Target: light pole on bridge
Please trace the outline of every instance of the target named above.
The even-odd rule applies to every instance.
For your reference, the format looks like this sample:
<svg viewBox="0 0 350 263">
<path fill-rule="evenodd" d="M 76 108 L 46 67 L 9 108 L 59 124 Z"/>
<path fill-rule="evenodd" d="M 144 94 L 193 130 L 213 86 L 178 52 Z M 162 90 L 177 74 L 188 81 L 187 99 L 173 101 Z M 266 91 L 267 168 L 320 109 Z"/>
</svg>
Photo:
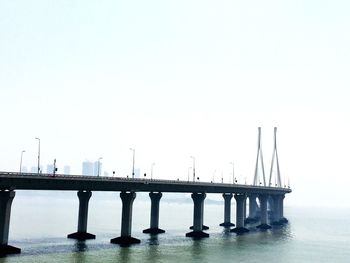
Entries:
<svg viewBox="0 0 350 263">
<path fill-rule="evenodd" d="M 22 167 L 22 163 L 23 153 L 27 151 L 23 150 L 22 150 L 21 154 L 20 163 L 20 168 L 19 172 L 21 175 Z"/>
<path fill-rule="evenodd" d="M 195 182 L 195 157 L 193 156 L 191 156 L 189 157 L 193 159 L 193 182 Z"/>
<path fill-rule="evenodd" d="M 36 137 L 35 138 L 37 141 L 38 139 L 38 168 L 37 169 L 39 175 L 40 172 L 40 138 Z"/>
<path fill-rule="evenodd" d="M 234 163 L 232 162 L 229 163 L 232 164 L 232 170 L 233 182 L 231 183 L 235 184 L 235 180 L 234 169 Z"/>
<path fill-rule="evenodd" d="M 134 173 L 135 169 L 135 149 L 131 148 L 129 149 L 133 152 L 133 156 L 132 169 L 132 177 L 134 180 L 135 171 Z"/>
<path fill-rule="evenodd" d="M 153 178 L 153 168 L 155 164 L 156 163 L 152 163 L 151 166 L 151 181 Z"/>
<path fill-rule="evenodd" d="M 188 180 L 187 181 L 189 182 L 190 175 L 190 171 L 192 168 L 193 167 L 188 167 L 188 174 L 187 178 Z"/>
</svg>

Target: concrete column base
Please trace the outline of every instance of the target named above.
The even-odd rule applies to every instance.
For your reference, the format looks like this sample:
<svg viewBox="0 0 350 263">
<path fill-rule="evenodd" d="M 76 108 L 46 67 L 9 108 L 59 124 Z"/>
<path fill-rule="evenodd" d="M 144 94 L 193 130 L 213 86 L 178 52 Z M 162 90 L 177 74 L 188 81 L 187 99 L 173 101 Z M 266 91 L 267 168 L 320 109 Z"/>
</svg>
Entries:
<svg viewBox="0 0 350 263">
<path fill-rule="evenodd" d="M 158 228 L 150 228 L 143 230 L 143 233 L 154 234 L 158 234 L 165 233 L 165 230 Z"/>
<path fill-rule="evenodd" d="M 220 226 L 227 227 L 235 226 L 236 225 L 230 222 L 223 222 L 225 223 L 221 223 Z"/>
<path fill-rule="evenodd" d="M 201 238 L 205 238 L 209 237 L 209 234 L 206 233 L 202 231 L 191 231 L 193 232 L 186 233 L 186 237 Z"/>
<path fill-rule="evenodd" d="M 263 230 L 271 229 L 271 226 L 267 224 L 261 224 L 256 227 L 257 228 Z"/>
<path fill-rule="evenodd" d="M 204 225 L 202 226 L 202 230 L 207 230 L 210 228 L 208 226 Z M 188 228 L 192 230 L 193 228 L 193 226 L 191 226 Z"/>
<path fill-rule="evenodd" d="M 67 238 L 76 239 L 80 241 L 91 239 L 95 239 L 97 237 L 93 234 L 88 233 L 86 232 L 77 232 L 73 233 L 69 234 L 68 233 Z"/>
<path fill-rule="evenodd" d="M 283 218 L 277 221 L 272 222 L 272 225 L 276 226 L 280 226 L 288 223 L 288 220 L 285 218 Z"/>
<path fill-rule="evenodd" d="M 237 227 L 235 228 L 230 230 L 230 232 L 233 232 L 237 234 L 243 234 L 249 232 L 249 229 L 248 229 L 244 227 Z"/>
<path fill-rule="evenodd" d="M 17 254 L 21 253 L 21 249 L 19 248 L 8 245 L 0 245 L 0 256 L 4 256 L 10 254 Z"/>
<path fill-rule="evenodd" d="M 244 222 L 246 223 L 244 224 L 252 224 L 256 223 L 261 219 L 258 217 L 249 217 L 247 218 L 246 218 Z"/>
<path fill-rule="evenodd" d="M 279 222 L 282 222 L 280 223 L 284 224 L 288 223 L 288 219 L 287 219 L 283 217 L 284 218 L 281 218 Z"/>
<path fill-rule="evenodd" d="M 114 244 L 119 244 L 121 246 L 129 246 L 133 244 L 139 244 L 141 241 L 138 239 L 134 238 L 130 236 L 123 236 L 115 238 L 114 238 L 109 241 Z"/>
</svg>

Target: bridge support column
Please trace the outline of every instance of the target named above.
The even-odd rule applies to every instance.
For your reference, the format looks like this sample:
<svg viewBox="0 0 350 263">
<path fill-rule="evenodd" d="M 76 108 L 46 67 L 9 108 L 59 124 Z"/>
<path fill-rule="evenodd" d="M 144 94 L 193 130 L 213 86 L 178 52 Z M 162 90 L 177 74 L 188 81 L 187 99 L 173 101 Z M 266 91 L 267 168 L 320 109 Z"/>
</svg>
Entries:
<svg viewBox="0 0 350 263">
<path fill-rule="evenodd" d="M 77 232 L 68 235 L 67 237 L 70 238 L 80 240 L 95 239 L 96 236 L 87 232 L 88 211 L 88 205 L 92 194 L 91 191 L 84 191 L 80 190 L 77 194 L 79 199 L 79 206 L 78 221 L 78 225 Z"/>
<path fill-rule="evenodd" d="M 258 217 L 257 213 L 258 207 L 256 200 L 257 197 L 259 197 L 255 194 L 251 194 L 248 196 L 249 200 L 249 215 L 247 219 L 246 217 L 245 223 L 256 223 L 258 221 Z"/>
<path fill-rule="evenodd" d="M 111 243 L 119 244 L 122 246 L 126 246 L 137 243 L 140 243 L 140 240 L 135 238 L 131 237 L 132 217 L 132 211 L 133 203 L 136 197 L 136 193 L 134 192 L 122 192 L 121 191 L 120 196 L 122 200 L 122 213 L 121 232 L 121 236 L 110 240 Z"/>
<path fill-rule="evenodd" d="M 234 232 L 238 234 L 242 234 L 249 231 L 246 227 L 245 229 L 244 218 L 244 209 L 245 211 L 244 207 L 246 198 L 246 195 L 244 194 L 235 194 L 234 197 L 236 201 L 236 228 L 230 230 L 232 231 L 230 232 Z"/>
<path fill-rule="evenodd" d="M 191 197 L 192 197 L 194 203 L 193 224 L 193 231 L 188 233 L 186 233 L 186 237 L 191 237 L 200 238 L 209 237 L 209 234 L 203 232 L 203 221 L 204 201 L 206 194 L 204 193 L 192 193 Z"/>
<path fill-rule="evenodd" d="M 288 223 L 288 221 L 284 216 L 284 201 L 285 195 L 283 194 L 278 196 L 280 197 L 279 200 L 279 214 L 280 220 L 278 221 L 283 224 Z"/>
<path fill-rule="evenodd" d="M 282 223 L 280 221 L 281 217 L 280 200 L 280 196 L 278 195 L 273 195 L 272 198 L 272 205 L 273 203 L 272 210 L 272 221 L 273 219 L 272 225 L 281 225 Z"/>
<path fill-rule="evenodd" d="M 159 206 L 160 200 L 162 196 L 162 193 L 155 193 L 151 192 L 149 194 L 151 201 L 151 213 L 150 224 L 150 228 L 143 230 L 143 233 L 157 234 L 161 233 L 165 233 L 165 231 L 161 229 L 159 229 Z"/>
<path fill-rule="evenodd" d="M 233 194 L 231 193 L 225 193 L 222 195 L 224 199 L 224 222 L 219 225 L 222 226 L 227 227 L 236 226 L 232 223 L 231 222 L 231 200 L 233 196 Z"/>
<path fill-rule="evenodd" d="M 261 221 L 260 225 L 257 226 L 257 228 L 265 230 L 271 228 L 271 226 L 267 224 L 268 218 L 267 205 L 268 199 L 268 195 L 262 194 L 260 196 L 259 194 L 259 199 L 261 212 L 261 216 L 260 221 Z"/>
<path fill-rule="evenodd" d="M 10 224 L 11 207 L 13 199 L 15 196 L 15 192 L 13 191 L 0 191 L 0 256 L 6 255 L 9 254 L 16 254 L 21 252 L 21 249 L 8 245 L 9 228 Z"/>
</svg>

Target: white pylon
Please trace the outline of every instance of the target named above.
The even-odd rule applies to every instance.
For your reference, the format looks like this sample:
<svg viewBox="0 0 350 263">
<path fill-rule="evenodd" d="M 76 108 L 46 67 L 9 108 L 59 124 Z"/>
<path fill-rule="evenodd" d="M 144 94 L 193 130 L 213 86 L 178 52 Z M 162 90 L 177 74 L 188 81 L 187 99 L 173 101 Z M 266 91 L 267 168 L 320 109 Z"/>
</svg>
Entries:
<svg viewBox="0 0 350 263">
<path fill-rule="evenodd" d="M 259 161 L 259 156 L 260 158 L 261 166 L 262 170 L 263 180 L 263 185 L 266 186 L 265 174 L 264 167 L 262 150 L 261 143 L 261 127 L 258 127 L 258 148 L 256 162 L 255 173 L 254 178 L 253 185 L 257 185 L 258 187 L 260 185 L 258 173 Z"/>
<path fill-rule="evenodd" d="M 277 176 L 276 174 L 277 179 L 276 186 L 278 187 L 282 187 L 282 183 L 281 178 L 279 166 L 278 156 L 277 149 L 277 141 L 276 137 L 277 131 L 277 127 L 275 127 L 274 130 L 274 145 L 272 158 L 271 165 L 269 181 L 269 186 L 272 186 L 271 182 L 272 178 L 273 169 L 275 158 L 276 160 Z"/>
</svg>

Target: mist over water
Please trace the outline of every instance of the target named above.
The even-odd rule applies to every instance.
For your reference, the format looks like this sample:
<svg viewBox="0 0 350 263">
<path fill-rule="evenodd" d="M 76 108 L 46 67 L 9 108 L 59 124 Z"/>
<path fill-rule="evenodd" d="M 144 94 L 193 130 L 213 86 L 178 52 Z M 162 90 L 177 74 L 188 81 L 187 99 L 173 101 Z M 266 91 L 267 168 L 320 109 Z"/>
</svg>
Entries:
<svg viewBox="0 0 350 263">
<path fill-rule="evenodd" d="M 337 208 L 324 209 L 316 208 L 285 207 L 285 215 L 291 223 L 283 227 L 277 227 L 265 232 L 257 231 L 253 225 L 249 227 L 251 231 L 245 235 L 238 236 L 234 233 L 230 233 L 219 225 L 223 220 L 223 205 L 207 202 L 204 209 L 204 223 L 211 228 L 206 232 L 210 234 L 209 238 L 200 240 L 186 239 L 185 234 L 192 223 L 193 207 L 191 202 L 182 202 L 183 198 L 187 198 L 191 201 L 189 195 L 183 194 L 173 195 L 165 193 L 160 204 L 160 227 L 166 230 L 165 234 L 154 236 L 143 234 L 142 230 L 149 227 L 150 205 L 147 194 L 138 194 L 134 203 L 133 216 L 133 236 L 142 240 L 140 244 L 125 248 L 110 243 L 110 239 L 120 235 L 121 209 L 121 201 L 118 193 L 93 193 L 90 203 L 89 211 L 88 232 L 96 234 L 96 239 L 83 242 L 67 239 L 66 235 L 77 230 L 78 199 L 75 192 L 31 192 L 17 191 L 12 208 L 9 244 L 22 248 L 22 254 L 0 258 L 0 262 L 150 262 L 288 262 L 350 262 L 350 252 L 347 246 L 350 241 L 350 230 L 348 226 L 350 222 L 350 211 Z M 232 199 L 232 217 L 234 222 L 235 214 L 235 203 Z M 207 200 L 215 196 L 208 195 Z M 177 202 L 173 202 L 177 198 L 182 198 Z"/>
</svg>

